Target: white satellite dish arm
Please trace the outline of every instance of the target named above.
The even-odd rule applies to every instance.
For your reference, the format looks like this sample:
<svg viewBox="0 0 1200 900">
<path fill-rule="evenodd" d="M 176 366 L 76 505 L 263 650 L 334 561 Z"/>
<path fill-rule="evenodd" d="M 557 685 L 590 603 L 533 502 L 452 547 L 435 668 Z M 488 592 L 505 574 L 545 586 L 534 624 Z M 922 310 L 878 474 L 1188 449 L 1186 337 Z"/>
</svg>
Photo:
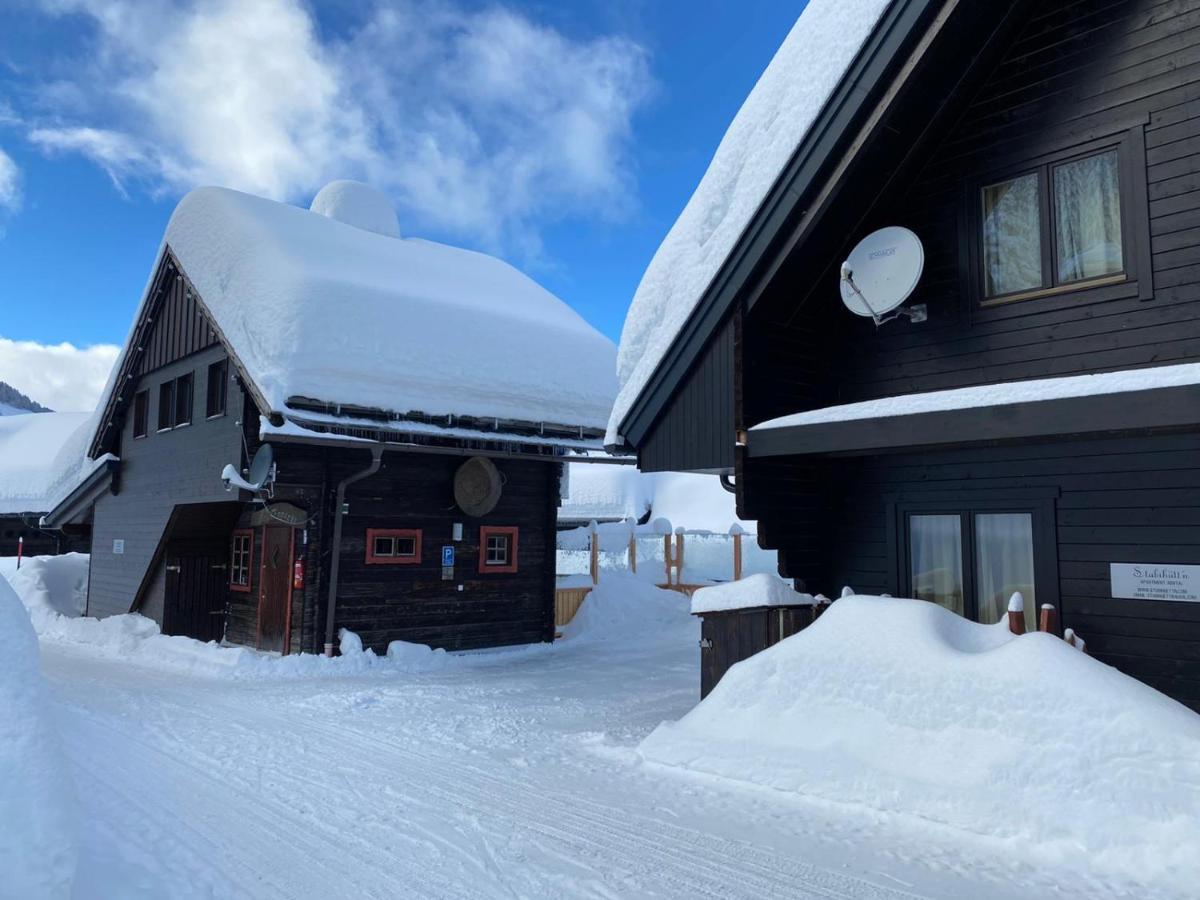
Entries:
<svg viewBox="0 0 1200 900">
<path fill-rule="evenodd" d="M 841 278 L 859 298 L 870 313 L 874 323 L 877 327 L 901 316 L 906 316 L 912 321 L 920 322 L 927 320 L 923 310 L 919 312 L 899 306 L 890 316 L 882 316 L 876 312 L 873 306 L 854 281 L 852 269 L 848 260 L 841 265 Z"/>
</svg>

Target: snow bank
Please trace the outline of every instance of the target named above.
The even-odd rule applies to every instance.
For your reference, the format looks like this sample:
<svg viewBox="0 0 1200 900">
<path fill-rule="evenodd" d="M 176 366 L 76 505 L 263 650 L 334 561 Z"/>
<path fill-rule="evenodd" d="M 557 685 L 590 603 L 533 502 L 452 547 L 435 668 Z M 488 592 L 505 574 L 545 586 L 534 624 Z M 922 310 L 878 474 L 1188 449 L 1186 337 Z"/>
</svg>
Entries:
<svg viewBox="0 0 1200 900">
<path fill-rule="evenodd" d="M 77 482 L 85 456 L 91 413 L 29 413 L 0 417 L 0 513 L 44 513 L 50 509 L 63 483 L 70 482 L 69 490 Z"/>
<path fill-rule="evenodd" d="M 728 129 L 696 191 L 652 259 L 635 294 L 623 328 L 617 364 L 620 390 L 609 421 L 607 443 L 617 442 L 619 426 L 636 399 L 833 92 L 887 5 L 886 0 L 810 0 Z"/>
<path fill-rule="evenodd" d="M 1047 862 L 1086 857 L 1090 866 L 1190 890 L 1200 883 L 1200 718 L 1168 698 L 1044 633 L 1013 637 L 1003 624 L 983 627 L 922 601 L 850 596 L 837 601 L 810 628 L 731 668 L 708 698 L 677 723 L 663 723 L 638 748 L 648 761 L 833 801 L 915 816 L 995 839 L 997 850 Z"/>
<path fill-rule="evenodd" d="M 567 488 L 558 512 L 558 520 L 585 522 L 632 518 L 640 519 L 650 507 L 650 480 L 633 466 L 586 463 L 568 463 Z"/>
<path fill-rule="evenodd" d="M 32 557 L 25 559 L 18 571 L 15 558 L 0 558 L 0 577 L 8 581 L 36 623 L 41 617 L 59 615 L 74 617 L 81 616 L 86 608 L 89 558 L 87 554 L 71 553 L 65 555 Z"/>
<path fill-rule="evenodd" d="M 815 602 L 812 595 L 795 591 L 790 583 L 776 575 L 761 573 L 752 575 L 740 580 L 703 588 L 693 594 L 691 602 L 691 613 L 698 614 L 717 611 L 793 605 L 811 605 Z"/>
<path fill-rule="evenodd" d="M 661 589 L 635 577 L 608 573 L 589 594 L 570 623 L 562 628 L 564 637 L 573 640 L 601 641 L 628 644 L 663 641 L 670 635 L 679 640 L 698 640 L 698 621 L 689 615 L 689 603 L 686 596 L 678 592 Z"/>
<path fill-rule="evenodd" d="M 73 798 L 59 737 L 48 714 L 49 698 L 40 671 L 37 639 L 18 597 L 4 579 L 0 578 L 0 727 L 0 870 L 3 874 L 0 896 L 18 898 L 70 897 L 76 862 Z"/>
<path fill-rule="evenodd" d="M 603 428 L 616 390 L 613 344 L 562 301 L 510 265 L 487 255 L 427 241 L 379 234 L 315 212 L 221 188 L 196 188 L 179 202 L 164 237 L 271 409 L 283 412 L 292 397 L 406 413 L 495 417 Z M 358 225 L 378 218 L 357 204 Z M 345 195 L 334 206 L 347 210 Z"/>
<path fill-rule="evenodd" d="M 992 384 L 892 397 L 812 410 L 773 419 L 752 427 L 753 432 L 804 425 L 916 414 L 932 412 L 1090 396 L 1111 395 L 1137 391 L 1200 384 L 1200 362 L 1130 370 Z"/>
</svg>

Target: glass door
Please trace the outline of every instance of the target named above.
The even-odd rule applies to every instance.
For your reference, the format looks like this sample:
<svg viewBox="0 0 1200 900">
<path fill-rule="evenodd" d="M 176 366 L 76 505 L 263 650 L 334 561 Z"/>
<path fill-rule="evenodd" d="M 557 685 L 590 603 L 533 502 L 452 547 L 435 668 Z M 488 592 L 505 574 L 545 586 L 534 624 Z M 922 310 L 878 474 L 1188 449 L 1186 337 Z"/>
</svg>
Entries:
<svg viewBox="0 0 1200 900">
<path fill-rule="evenodd" d="M 974 518 L 974 536 L 976 620 L 985 624 L 998 622 L 1006 615 L 1009 599 L 1014 592 L 1020 592 L 1025 600 L 1026 630 L 1037 630 L 1037 605 L 1035 592 L 1033 526 L 1031 512 L 1012 513 L 975 513 Z"/>
<path fill-rule="evenodd" d="M 962 517 L 957 514 L 924 514 L 909 516 L 909 537 L 911 588 L 913 597 L 933 602 L 961 615 L 965 614 L 964 600 L 965 592 L 963 565 Z"/>
</svg>

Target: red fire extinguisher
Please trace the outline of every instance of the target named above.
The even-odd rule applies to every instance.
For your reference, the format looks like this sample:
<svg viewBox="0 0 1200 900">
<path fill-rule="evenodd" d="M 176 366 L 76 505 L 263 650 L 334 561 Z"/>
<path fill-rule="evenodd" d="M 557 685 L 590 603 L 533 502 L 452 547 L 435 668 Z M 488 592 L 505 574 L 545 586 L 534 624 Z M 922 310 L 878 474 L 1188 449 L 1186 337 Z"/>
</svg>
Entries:
<svg viewBox="0 0 1200 900">
<path fill-rule="evenodd" d="M 294 561 L 293 570 L 293 589 L 303 589 L 304 585 L 304 562 L 303 557 L 299 557 Z"/>
</svg>

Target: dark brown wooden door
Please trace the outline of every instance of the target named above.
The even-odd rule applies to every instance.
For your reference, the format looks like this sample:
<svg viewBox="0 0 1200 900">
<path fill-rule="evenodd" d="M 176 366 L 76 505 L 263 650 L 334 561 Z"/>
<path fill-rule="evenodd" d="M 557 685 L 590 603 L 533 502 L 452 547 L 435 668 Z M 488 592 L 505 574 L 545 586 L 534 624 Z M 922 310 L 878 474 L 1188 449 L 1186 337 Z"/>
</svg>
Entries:
<svg viewBox="0 0 1200 900">
<path fill-rule="evenodd" d="M 190 637 L 203 641 L 221 641 L 224 635 L 226 595 L 228 574 L 224 548 L 214 548 L 207 552 L 168 552 L 166 558 L 166 572 L 163 613 L 163 633 Z"/>
<path fill-rule="evenodd" d="M 259 649 L 288 653 L 288 631 L 293 559 L 293 529 L 289 527 L 265 526 L 263 531 L 260 577 L 259 620 Z"/>
</svg>

